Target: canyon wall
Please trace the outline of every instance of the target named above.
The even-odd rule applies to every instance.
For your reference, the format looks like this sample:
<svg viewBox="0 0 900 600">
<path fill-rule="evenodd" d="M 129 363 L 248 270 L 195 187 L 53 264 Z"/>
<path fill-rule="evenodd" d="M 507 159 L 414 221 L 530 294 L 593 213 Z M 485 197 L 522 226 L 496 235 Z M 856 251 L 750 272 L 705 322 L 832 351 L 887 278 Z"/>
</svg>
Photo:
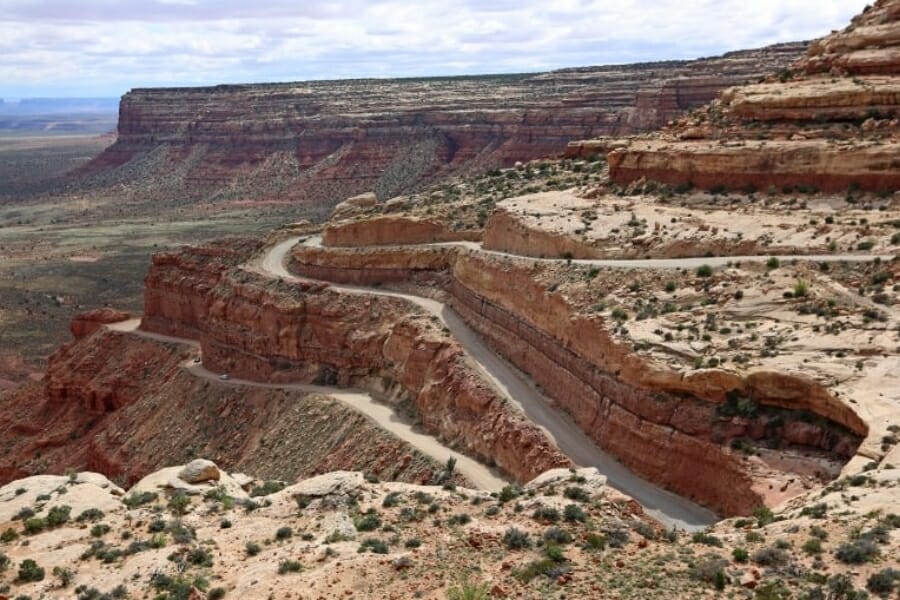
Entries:
<svg viewBox="0 0 900 600">
<path fill-rule="evenodd" d="M 117 142 L 79 173 L 106 183 L 166 180 L 165 194 L 181 193 L 189 197 L 282 199 L 329 204 L 372 189 L 383 199 L 445 176 L 559 154 L 570 140 L 603 135 L 618 135 L 655 129 L 681 112 L 702 105 L 726 87 L 755 79 L 796 59 L 807 47 L 799 42 L 697 60 L 567 70 L 535 75 L 511 75 L 394 80 L 365 80 L 131 90 L 121 101 Z"/>
<path fill-rule="evenodd" d="M 155 262 L 147 281 L 147 310 L 142 327 L 153 332 L 196 335 L 201 342 L 204 367 L 254 381 L 301 382 L 366 389 L 403 408 L 411 409 L 423 427 L 447 443 L 459 446 L 524 482 L 549 469 L 572 464 L 551 445 L 540 429 L 516 412 L 474 372 L 458 344 L 429 319 L 415 315 L 415 308 L 402 299 L 360 296 L 338 292 L 321 283 L 281 282 L 239 268 L 224 272 L 213 289 L 202 289 L 209 273 L 192 271 L 194 249 L 185 249 L 182 260 L 169 255 Z M 180 282 L 181 291 L 171 294 L 172 281 Z M 198 286 L 188 283 L 197 276 Z"/>
<path fill-rule="evenodd" d="M 94 470 L 129 485 L 153 470 L 202 456 L 211 456 L 231 470 L 253 472 L 258 468 L 262 477 L 287 480 L 335 470 L 364 470 L 383 478 L 430 484 L 441 466 L 371 423 L 367 418 L 336 400 L 299 392 L 216 385 L 191 375 L 181 365 L 191 355 L 186 345 L 157 342 L 129 333 L 100 329 L 60 348 L 50 360 L 45 382 L 32 383 L 0 399 L 0 436 L 4 441 L 4 451 L 0 457 L 0 483 L 32 474 L 63 473 L 69 470 Z"/>
<path fill-rule="evenodd" d="M 678 186 L 696 186 L 708 190 L 781 191 L 788 193 L 795 189 L 831 192 L 859 189 L 887 194 L 900 188 L 900 21 L 900 1 L 879 0 L 853 19 L 850 26 L 813 43 L 806 57 L 764 81 L 728 89 L 706 107 L 681 118 L 661 133 L 642 139 L 619 142 L 577 142 L 570 145 L 567 154 L 574 156 L 609 148 L 610 180 L 623 185 L 645 179 Z"/>
<path fill-rule="evenodd" d="M 534 279 L 529 261 L 502 259 L 456 249 L 440 253 L 450 272 L 443 280 L 432 273 L 432 280 L 445 289 L 448 302 L 464 320 L 506 358 L 530 376 L 599 445 L 643 477 L 725 514 L 745 514 L 764 502 L 741 453 L 728 449 L 727 438 L 767 435 L 765 423 L 720 418 L 718 410 L 730 394 L 739 394 L 774 410 L 788 423 L 780 433 L 786 443 L 803 443 L 848 459 L 868 427 L 855 413 L 814 382 L 797 377 L 767 372 L 751 373 L 745 377 L 717 370 L 700 370 L 687 375 L 653 367 L 627 347 L 612 340 L 602 318 L 578 314 L 561 295 L 549 291 Z M 303 275 L 367 285 L 401 282 L 404 269 L 409 283 L 421 277 L 422 254 L 433 255 L 434 249 L 405 248 L 352 250 L 297 248 L 293 251 L 292 270 Z M 804 437 L 799 439 L 793 419 L 805 413 L 819 415 L 844 432 L 837 434 L 826 425 L 803 425 Z M 390 269 L 386 272 L 361 267 L 385 252 L 390 252 Z"/>
</svg>

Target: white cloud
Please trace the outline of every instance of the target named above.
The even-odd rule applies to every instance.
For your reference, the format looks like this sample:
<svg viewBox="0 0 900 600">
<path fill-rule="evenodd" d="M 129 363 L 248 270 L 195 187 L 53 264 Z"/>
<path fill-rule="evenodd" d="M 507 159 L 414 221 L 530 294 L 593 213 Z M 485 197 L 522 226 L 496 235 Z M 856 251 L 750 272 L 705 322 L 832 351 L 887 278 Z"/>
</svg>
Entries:
<svg viewBox="0 0 900 600">
<path fill-rule="evenodd" d="M 0 98 L 39 95 L 117 95 L 132 87 L 160 85 L 198 85 L 222 83 L 375 76 L 404 76 L 541 70 L 562 67 L 703 56 L 778 42 L 813 38 L 845 25 L 864 5 L 866 0 L 691 0 L 553 0 L 340 0 L 331 2 L 278 0 L 131 0 L 122 3 L 103 0 L 0 0 Z"/>
</svg>

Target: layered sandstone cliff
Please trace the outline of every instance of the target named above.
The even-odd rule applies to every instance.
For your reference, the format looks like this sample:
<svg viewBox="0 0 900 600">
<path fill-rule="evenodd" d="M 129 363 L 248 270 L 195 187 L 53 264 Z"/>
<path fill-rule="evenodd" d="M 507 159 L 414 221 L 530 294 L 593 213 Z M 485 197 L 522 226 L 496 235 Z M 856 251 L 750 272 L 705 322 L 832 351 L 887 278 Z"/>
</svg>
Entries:
<svg viewBox="0 0 900 600">
<path fill-rule="evenodd" d="M 772 423 L 789 423 L 780 430 L 780 443 L 802 445 L 831 454 L 846 462 L 869 427 L 848 407 L 811 379 L 762 369 L 745 374 L 705 369 L 687 374 L 656 365 L 619 340 L 610 330 L 616 326 L 600 316 L 581 313 L 571 300 L 549 288 L 539 279 L 540 269 L 529 261 L 487 255 L 459 248 L 400 247 L 359 249 L 298 246 L 293 253 L 292 270 L 306 276 L 332 281 L 368 285 L 416 283 L 443 289 L 452 308 L 502 355 L 529 376 L 599 445 L 646 479 L 728 514 L 746 513 L 766 501 L 768 493 L 743 454 L 730 448 L 728 442 L 746 435 L 761 438 L 772 434 Z M 718 413 L 722 405 L 736 396 L 769 408 L 770 414 L 762 420 L 723 420 Z M 806 413 L 824 419 L 820 424 L 796 426 Z M 703 478 L 693 476 L 700 470 Z"/>
<path fill-rule="evenodd" d="M 441 468 L 434 461 L 379 428 L 361 414 L 327 397 L 288 390 L 231 387 L 215 384 L 188 373 L 182 366 L 192 353 L 187 346 L 140 337 L 130 333 L 100 329 L 60 348 L 51 358 L 44 382 L 29 384 L 0 399 L 0 434 L 5 442 L 0 464 L 0 482 L 35 474 L 60 473 L 73 469 L 89 469 L 130 484 L 153 470 L 203 454 L 237 470 L 255 471 L 267 478 L 287 480 L 338 469 L 360 469 L 385 478 L 420 483 L 430 483 Z"/>
<path fill-rule="evenodd" d="M 309 202 L 334 202 L 372 189 L 385 198 L 440 177 L 560 153 L 569 140 L 601 135 L 617 135 L 653 129 L 684 111 L 706 103 L 725 87 L 757 79 L 773 66 L 786 66 L 805 49 L 805 44 L 785 44 L 757 50 L 731 53 L 719 58 L 569 70 L 543 74 L 397 80 L 369 80 L 229 86 L 187 89 L 136 89 L 122 97 L 118 141 L 84 170 L 102 182 L 153 180 L 165 185 L 147 190 L 147 194 L 179 192 L 193 197 L 287 199 Z"/>
<path fill-rule="evenodd" d="M 709 107 L 683 118 L 660 135 L 620 142 L 573 143 L 568 151 L 572 156 L 609 149 L 610 178 L 618 184 L 628 184 L 645 178 L 677 186 L 694 186 L 715 190 L 818 190 L 830 192 L 860 189 L 886 193 L 900 187 L 900 47 L 900 9 L 897 0 L 879 0 L 844 30 L 813 43 L 806 58 L 783 70 L 772 64 L 770 80 L 725 90 Z"/>
</svg>

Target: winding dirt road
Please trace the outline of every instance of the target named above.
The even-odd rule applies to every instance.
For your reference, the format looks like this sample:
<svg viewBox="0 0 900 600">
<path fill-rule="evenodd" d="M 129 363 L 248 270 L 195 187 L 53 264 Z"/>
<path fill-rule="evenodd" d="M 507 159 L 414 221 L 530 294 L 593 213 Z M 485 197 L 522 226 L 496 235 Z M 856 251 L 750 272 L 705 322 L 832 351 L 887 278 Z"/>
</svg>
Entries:
<svg viewBox="0 0 900 600">
<path fill-rule="evenodd" d="M 409 301 L 439 319 L 451 332 L 467 353 L 472 363 L 487 381 L 504 397 L 544 431 L 560 450 L 580 466 L 594 466 L 607 476 L 610 485 L 641 503 L 647 513 L 669 527 L 691 530 L 701 529 L 719 520 L 715 513 L 689 500 L 661 488 L 639 477 L 607 453 L 600 449 L 566 413 L 553 407 L 552 402 L 538 390 L 529 377 L 496 354 L 458 315 L 442 303 L 432 299 L 374 288 L 329 284 L 334 289 L 348 293 L 394 297 Z M 288 281 L 300 281 L 304 279 L 293 275 L 285 268 L 285 260 L 289 252 L 302 238 L 294 237 L 279 243 L 271 248 L 249 268 Z"/>
<path fill-rule="evenodd" d="M 420 432 L 399 418 L 390 407 L 376 402 L 369 394 L 363 391 L 319 386 L 308 384 L 269 384 L 234 378 L 222 381 L 219 374 L 211 372 L 195 361 L 200 349 L 200 344 L 193 340 L 152 333 L 139 329 L 140 318 L 107 325 L 110 330 L 124 332 L 155 341 L 189 346 L 198 353 L 181 366 L 192 375 L 224 386 L 287 390 L 327 395 L 364 414 L 380 427 L 406 442 L 419 451 L 442 464 L 451 457 L 456 459 L 456 470 L 478 488 L 490 491 L 498 491 L 509 482 L 491 469 L 479 462 L 446 446 L 434 437 Z"/>
</svg>

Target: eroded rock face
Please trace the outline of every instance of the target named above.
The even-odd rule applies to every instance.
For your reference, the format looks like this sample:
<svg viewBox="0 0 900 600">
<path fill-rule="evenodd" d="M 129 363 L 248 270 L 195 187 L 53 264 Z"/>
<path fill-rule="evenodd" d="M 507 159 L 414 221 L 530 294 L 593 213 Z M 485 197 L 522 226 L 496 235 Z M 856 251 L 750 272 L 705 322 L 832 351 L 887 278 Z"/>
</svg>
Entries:
<svg viewBox="0 0 900 600">
<path fill-rule="evenodd" d="M 90 335 L 105 324 L 115 323 L 127 320 L 132 317 L 129 313 L 106 307 L 107 308 L 98 309 L 79 314 L 74 317 L 70 325 L 70 331 L 75 338 L 82 338 Z"/>
<path fill-rule="evenodd" d="M 226 275 L 206 297 L 207 307 L 202 320 L 185 323 L 169 322 L 173 313 L 148 313 L 146 321 L 151 327 L 169 331 L 200 329 L 205 367 L 255 381 L 298 382 L 361 387 L 378 392 L 413 407 L 423 427 L 449 443 L 457 443 L 523 481 L 550 467 L 570 465 L 570 461 L 558 452 L 539 429 L 509 407 L 473 371 L 458 344 L 426 318 L 409 316 L 415 310 L 403 300 L 381 297 L 363 297 L 335 292 L 323 284 L 281 283 L 239 269 Z"/>
<path fill-rule="evenodd" d="M 569 153 L 575 155 L 603 148 L 609 149 L 610 178 L 622 185 L 645 179 L 678 186 L 755 191 L 805 189 L 832 192 L 857 189 L 882 192 L 900 189 L 900 125 L 900 3 L 896 0 L 880 0 L 853 21 L 847 29 L 813 43 L 807 57 L 764 82 L 728 89 L 706 108 L 681 119 L 660 135 L 624 142 L 580 142 L 571 145 Z"/>
<path fill-rule="evenodd" d="M 726 87 L 759 77 L 773 64 L 785 66 L 803 51 L 804 44 L 787 44 L 708 59 L 560 71 L 540 75 L 416 80 L 309 82 L 261 85 L 234 85 L 200 88 L 132 90 L 122 98 L 117 142 L 83 171 L 105 182 L 133 181 L 134 174 L 166 181 L 168 195 L 206 196 L 217 191 L 252 199 L 286 198 L 308 203 L 328 203 L 373 190 L 382 200 L 437 178 L 561 153 L 569 140 L 602 135 L 618 135 L 654 129 L 685 110 L 702 105 Z"/>
<path fill-rule="evenodd" d="M 441 468 L 427 457 L 379 429 L 359 413 L 332 399 L 300 392 L 215 386 L 190 374 L 181 366 L 189 357 L 190 349 L 180 344 L 168 344 L 102 328 L 63 347 L 51 357 L 44 382 L 30 384 L 0 398 L 0 435 L 6 444 L 0 459 L 0 483 L 39 473 L 62 473 L 71 469 L 91 469 L 117 481 L 133 483 L 152 471 L 176 462 L 189 463 L 195 452 L 211 457 L 224 468 L 258 472 L 262 477 L 287 480 L 340 469 L 362 470 L 386 478 L 428 484 Z M 177 480 L 178 468 L 166 480 Z"/>
<path fill-rule="evenodd" d="M 449 305 L 502 355 L 536 380 L 547 395 L 557 402 L 596 443 L 646 478 L 727 514 L 747 513 L 765 501 L 741 454 L 722 444 L 720 438 L 760 438 L 766 435 L 765 422 L 722 422 L 716 411 L 730 394 L 741 394 L 763 404 L 788 411 L 816 413 L 845 428 L 843 438 L 819 426 L 795 424 L 783 431 L 784 441 L 832 452 L 845 458 L 851 456 L 868 427 L 855 413 L 816 383 L 800 377 L 769 372 L 753 372 L 744 376 L 717 370 L 702 370 L 688 374 L 655 368 L 627 346 L 617 343 L 609 334 L 604 319 L 577 313 L 562 295 L 553 293 L 536 280 L 528 261 L 487 257 L 461 249 L 441 254 L 450 274 L 447 278 L 433 278 L 446 289 Z M 405 269 L 409 282 L 422 275 L 417 266 L 434 250 L 418 248 L 368 249 L 361 250 L 295 248 L 292 270 L 334 281 L 356 280 L 369 260 L 390 251 L 391 282 L 399 282 Z M 413 374 L 427 369 L 426 365 L 416 365 Z"/>
<path fill-rule="evenodd" d="M 386 245 L 423 244 L 456 241 L 476 240 L 480 237 L 477 232 L 455 231 L 450 228 L 448 223 L 408 217 L 398 217 L 387 216 L 378 218 L 330 225 L 325 228 L 323 234 L 323 243 L 327 246 L 356 247 Z"/>
</svg>

